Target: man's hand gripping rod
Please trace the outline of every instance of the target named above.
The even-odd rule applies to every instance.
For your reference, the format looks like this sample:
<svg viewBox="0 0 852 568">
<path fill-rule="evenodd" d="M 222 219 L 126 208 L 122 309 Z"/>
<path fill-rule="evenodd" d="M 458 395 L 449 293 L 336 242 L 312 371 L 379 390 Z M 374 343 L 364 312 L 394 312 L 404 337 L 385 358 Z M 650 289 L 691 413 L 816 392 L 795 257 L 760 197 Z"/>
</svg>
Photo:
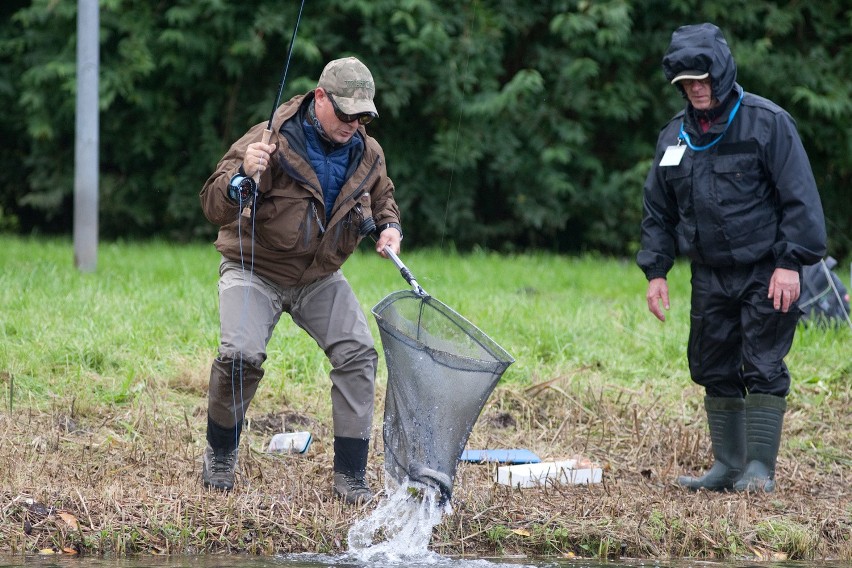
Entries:
<svg viewBox="0 0 852 568">
<path fill-rule="evenodd" d="M 424 298 L 429 297 L 429 294 L 419 285 L 411 272 L 389 246 L 385 246 L 384 251 L 397 267 L 400 271 L 400 273 L 407 283 L 411 285 L 415 294 Z M 378 240 L 377 228 L 374 219 L 369 218 L 363 220 L 360 226 L 360 234 L 363 236 L 370 236 L 374 241 Z"/>
<path fill-rule="evenodd" d="M 273 133 L 272 128 L 274 115 L 280 101 L 285 85 L 291 57 L 303 11 L 305 0 L 302 0 L 300 6 L 297 19 L 294 25 L 285 63 L 280 82 L 276 98 L 272 108 L 268 122 L 262 136 L 262 142 L 268 145 Z M 252 177 L 255 183 L 255 193 L 253 197 L 254 202 L 257 198 L 258 189 L 260 182 L 260 173 L 256 172 Z M 251 200 L 242 211 L 243 216 L 249 218 L 251 215 Z"/>
</svg>

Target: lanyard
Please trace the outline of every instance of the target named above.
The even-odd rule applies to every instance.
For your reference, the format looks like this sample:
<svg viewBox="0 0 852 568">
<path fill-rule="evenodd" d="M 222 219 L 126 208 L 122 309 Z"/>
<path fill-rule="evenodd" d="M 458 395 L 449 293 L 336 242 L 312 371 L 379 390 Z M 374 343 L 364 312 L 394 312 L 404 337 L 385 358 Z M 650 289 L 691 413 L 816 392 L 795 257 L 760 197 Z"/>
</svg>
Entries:
<svg viewBox="0 0 852 568">
<path fill-rule="evenodd" d="M 688 134 L 684 130 L 683 125 L 684 123 L 682 119 L 679 135 L 679 140 L 684 140 L 689 148 L 695 151 L 702 151 L 707 149 L 718 143 L 725 134 L 727 130 L 730 126 L 739 108 L 744 95 L 744 89 L 740 94 L 740 95 L 736 104 L 730 114 L 728 120 L 722 133 L 710 143 L 704 146 L 697 146 L 693 145 Z"/>
</svg>

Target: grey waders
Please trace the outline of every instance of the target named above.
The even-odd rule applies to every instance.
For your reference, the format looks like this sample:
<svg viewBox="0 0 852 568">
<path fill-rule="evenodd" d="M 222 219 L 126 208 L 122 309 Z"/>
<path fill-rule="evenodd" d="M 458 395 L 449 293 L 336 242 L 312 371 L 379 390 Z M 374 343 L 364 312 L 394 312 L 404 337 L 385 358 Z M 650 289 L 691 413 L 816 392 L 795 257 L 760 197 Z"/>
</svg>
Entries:
<svg viewBox="0 0 852 568">
<path fill-rule="evenodd" d="M 750 394 L 745 398 L 746 414 L 747 465 L 741 477 L 734 485 L 735 491 L 757 491 L 772 492 L 775 488 L 775 467 L 779 449 L 784 415 L 786 410 L 786 398 L 764 394 Z"/>
<path fill-rule="evenodd" d="M 238 449 L 241 432 L 246 411 L 264 374 L 263 369 L 244 360 L 236 360 L 219 356 L 214 360 L 211 369 L 208 396 L 208 421 L 206 438 L 208 443 L 203 456 L 202 481 L 205 487 L 223 491 L 230 491 L 234 487 L 238 455 Z"/>
<path fill-rule="evenodd" d="M 705 397 L 705 408 L 707 415 L 712 446 L 715 461 L 710 470 L 700 477 L 680 476 L 677 481 L 679 485 L 695 490 L 702 489 L 717 491 L 732 490 L 744 469 L 746 460 L 746 413 L 744 400 L 740 398 Z"/>
</svg>

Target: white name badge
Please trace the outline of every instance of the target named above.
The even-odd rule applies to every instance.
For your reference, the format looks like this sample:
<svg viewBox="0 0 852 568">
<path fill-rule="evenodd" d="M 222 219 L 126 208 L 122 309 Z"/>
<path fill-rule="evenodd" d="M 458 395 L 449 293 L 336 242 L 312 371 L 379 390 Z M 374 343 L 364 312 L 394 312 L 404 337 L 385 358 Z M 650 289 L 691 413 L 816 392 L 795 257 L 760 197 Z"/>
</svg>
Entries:
<svg viewBox="0 0 852 568">
<path fill-rule="evenodd" d="M 686 145 L 679 145 L 675 146 L 668 146 L 660 162 L 659 166 L 675 166 L 679 165 L 687 147 Z"/>
</svg>

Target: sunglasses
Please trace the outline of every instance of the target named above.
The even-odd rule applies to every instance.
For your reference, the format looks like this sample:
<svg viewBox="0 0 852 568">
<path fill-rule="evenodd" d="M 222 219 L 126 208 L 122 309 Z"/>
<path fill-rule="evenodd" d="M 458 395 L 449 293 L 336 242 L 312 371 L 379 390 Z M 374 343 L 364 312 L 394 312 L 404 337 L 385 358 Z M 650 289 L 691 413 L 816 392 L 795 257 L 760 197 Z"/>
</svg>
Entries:
<svg viewBox="0 0 852 568">
<path fill-rule="evenodd" d="M 352 115 L 344 113 L 338 106 L 331 94 L 326 91 L 326 94 L 332 105 L 335 114 L 338 119 L 339 120 L 344 123 L 351 123 L 357 120 L 362 125 L 368 125 L 375 117 L 373 114 L 368 112 Z"/>
</svg>

